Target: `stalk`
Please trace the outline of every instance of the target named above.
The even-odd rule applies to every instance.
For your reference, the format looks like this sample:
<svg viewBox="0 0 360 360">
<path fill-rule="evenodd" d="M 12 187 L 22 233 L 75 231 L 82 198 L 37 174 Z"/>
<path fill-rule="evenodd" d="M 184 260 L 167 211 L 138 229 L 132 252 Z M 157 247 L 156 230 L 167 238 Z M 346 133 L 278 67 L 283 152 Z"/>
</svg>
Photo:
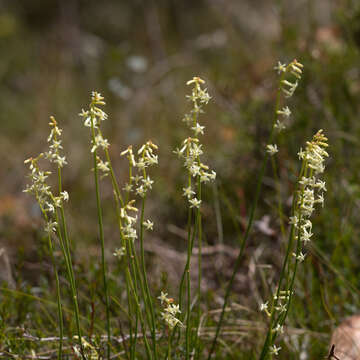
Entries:
<svg viewBox="0 0 360 360">
<path fill-rule="evenodd" d="M 82 342 L 82 336 L 80 324 L 80 315 L 78 303 L 76 283 L 73 269 L 71 256 L 70 245 L 66 223 L 64 209 L 62 204 L 60 210 L 62 228 L 64 234 L 64 238 L 62 237 L 60 224 L 59 219 L 58 213 L 56 210 L 56 218 L 58 226 L 59 239 L 61 244 L 62 249 L 65 260 L 69 278 L 73 300 L 74 306 L 75 316 L 77 331 L 79 339 L 79 344 L 83 360 L 87 360 L 85 358 L 84 350 Z M 61 167 L 58 167 L 58 183 L 59 195 L 62 191 L 62 174 Z"/>
<path fill-rule="evenodd" d="M 93 153 L 94 173 L 95 188 L 96 194 L 97 212 L 98 218 L 99 234 L 101 246 L 101 261 L 103 281 L 105 297 L 106 311 L 106 326 L 108 339 L 107 346 L 107 359 L 110 360 L 110 343 L 111 339 L 110 318 L 110 312 L 109 293 L 107 281 L 106 269 L 104 237 L 103 225 L 101 204 L 99 186 L 98 172 L 97 161 L 97 153 L 96 148 Z M 95 139 L 94 118 L 92 118 L 91 125 L 91 131 L 93 144 L 96 143 Z"/>
<path fill-rule="evenodd" d="M 252 227 L 255 213 L 260 195 L 262 184 L 262 182 L 269 158 L 269 154 L 266 152 L 260 171 L 258 179 L 256 186 L 255 198 L 250 210 L 250 213 L 245 233 L 238 255 L 236 259 L 233 271 L 225 293 L 224 301 L 221 312 L 219 321 L 217 325 L 215 336 L 212 343 L 210 351 L 208 356 L 208 360 L 210 360 L 215 349 L 217 341 L 223 321 L 227 304 L 229 299 L 235 277 L 240 267 L 244 250 L 249 237 L 250 231 Z M 279 110 L 281 97 L 281 84 L 285 75 L 285 71 L 280 78 L 278 88 L 276 99 L 275 108 L 273 117 L 273 121 L 270 134 L 268 139 L 267 144 L 271 144 L 273 140 L 275 127 L 277 116 L 277 111 Z"/>
</svg>

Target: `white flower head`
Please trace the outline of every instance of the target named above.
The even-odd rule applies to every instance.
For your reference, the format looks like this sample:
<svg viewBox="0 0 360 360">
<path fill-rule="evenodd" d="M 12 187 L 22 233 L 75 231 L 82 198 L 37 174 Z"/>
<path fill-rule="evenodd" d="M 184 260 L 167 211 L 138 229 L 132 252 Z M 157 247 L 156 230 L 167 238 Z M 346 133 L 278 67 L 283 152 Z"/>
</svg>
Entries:
<svg viewBox="0 0 360 360">
<path fill-rule="evenodd" d="M 154 223 L 148 219 L 149 220 L 147 220 L 143 222 L 143 226 L 144 226 L 146 230 L 153 230 L 153 227 Z"/>
<path fill-rule="evenodd" d="M 191 208 L 199 208 L 201 204 L 202 201 L 198 199 L 195 197 L 191 199 L 189 199 L 190 207 Z"/>
<path fill-rule="evenodd" d="M 279 150 L 278 149 L 277 145 L 275 144 L 269 144 L 266 146 L 266 150 L 270 155 L 271 156 L 275 155 Z"/>
</svg>

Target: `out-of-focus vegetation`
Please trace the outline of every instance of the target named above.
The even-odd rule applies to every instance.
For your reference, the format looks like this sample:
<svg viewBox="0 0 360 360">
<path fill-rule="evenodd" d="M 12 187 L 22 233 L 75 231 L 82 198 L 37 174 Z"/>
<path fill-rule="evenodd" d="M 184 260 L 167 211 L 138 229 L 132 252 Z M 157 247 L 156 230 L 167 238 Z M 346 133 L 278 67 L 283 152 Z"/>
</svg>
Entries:
<svg viewBox="0 0 360 360">
<path fill-rule="evenodd" d="M 105 334 L 96 218 L 96 204 L 92 181 L 88 137 L 77 114 L 88 102 L 89 90 L 99 90 L 106 96 L 109 118 L 103 128 L 112 144 L 110 150 L 120 180 L 126 180 L 126 167 L 118 154 L 130 144 L 139 145 L 150 137 L 159 147 L 159 165 L 147 210 L 155 222 L 155 231 L 146 243 L 151 286 L 159 292 L 164 287 L 176 289 L 186 257 L 186 208 L 181 194 L 184 181 L 183 169 L 172 152 L 185 135 L 181 120 L 189 105 L 185 99 L 185 82 L 194 75 L 205 77 L 212 100 L 203 117 L 207 161 L 218 172 L 216 185 L 205 190 L 203 209 L 204 242 L 203 283 L 207 304 L 212 311 L 222 306 L 224 288 L 229 278 L 254 194 L 254 181 L 261 163 L 272 118 L 277 77 L 273 69 L 278 60 L 285 62 L 298 58 L 304 65 L 304 77 L 289 105 L 293 113 L 285 134 L 280 138 L 278 155 L 282 197 L 285 213 L 289 215 L 295 175 L 298 170 L 297 151 L 318 129 L 324 128 L 329 139 L 331 157 L 326 174 L 328 191 L 325 206 L 314 221 L 314 235 L 311 247 L 298 278 L 297 290 L 279 358 L 315 359 L 327 355 L 330 332 L 343 317 L 359 312 L 359 271 L 360 141 L 359 102 L 360 96 L 360 3 L 354 0 L 330 1 L 246 1 L 228 0 L 178 1 L 174 0 L 94 1 L 1 0 L 0 5 L 0 140 L 1 162 L 0 215 L 0 280 L 4 282 L 0 292 L 0 350 L 30 357 L 32 348 L 44 352 L 44 345 L 30 340 L 29 336 L 56 336 L 54 285 L 40 213 L 35 202 L 21 193 L 26 181 L 23 159 L 43 151 L 48 131 L 48 117 L 53 114 L 64 131 L 64 148 L 70 165 L 64 172 L 64 186 L 70 193 L 71 201 L 67 207 L 69 226 L 72 230 L 75 265 L 80 291 L 79 301 L 83 316 L 95 322 L 83 322 L 87 330 L 98 327 L 96 332 Z M 275 186 L 269 166 L 256 216 L 256 220 L 232 294 L 232 311 L 227 314 L 225 327 L 217 358 L 247 359 L 256 354 L 262 342 L 266 319 L 259 313 L 258 306 L 268 297 L 269 287 L 277 278 L 284 248 L 277 215 Z M 106 249 L 112 271 L 110 290 L 114 297 L 121 299 L 120 271 L 112 255 L 119 238 L 113 230 L 114 219 L 111 188 L 105 180 L 102 184 L 104 207 Z M 120 311 L 114 301 L 112 312 L 114 319 Z M 209 327 L 203 336 L 212 335 L 213 328 Z M 72 315 L 69 311 L 65 320 L 70 323 Z M 216 312 L 208 315 L 216 323 Z M 116 335 L 122 335 L 120 324 Z"/>
</svg>

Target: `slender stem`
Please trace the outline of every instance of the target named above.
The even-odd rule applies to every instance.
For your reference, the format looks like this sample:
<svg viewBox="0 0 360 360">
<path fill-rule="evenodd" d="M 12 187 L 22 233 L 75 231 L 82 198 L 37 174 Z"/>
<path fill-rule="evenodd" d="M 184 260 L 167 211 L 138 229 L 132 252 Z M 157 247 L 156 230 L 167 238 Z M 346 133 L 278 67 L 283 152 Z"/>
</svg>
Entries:
<svg viewBox="0 0 360 360">
<path fill-rule="evenodd" d="M 59 342 L 58 359 L 61 360 L 62 358 L 63 335 L 63 316 L 61 300 L 61 296 L 59 280 L 58 273 L 55 260 L 51 236 L 52 235 L 48 234 L 48 241 L 49 251 L 53 267 L 53 272 L 54 270 L 56 284 L 57 300 L 57 306 L 59 322 Z M 41 202 L 39 202 L 40 209 L 44 216 L 46 222 L 50 221 L 49 220 L 46 212 L 43 208 L 41 204 Z M 38 199 L 38 194 L 36 191 L 36 196 Z"/>
<path fill-rule="evenodd" d="M 70 286 L 73 304 L 74 308 L 76 325 L 80 350 L 83 360 L 87 360 L 85 358 L 84 350 L 82 342 L 82 334 L 80 325 L 79 306 L 78 307 L 77 291 L 74 276 L 70 252 L 68 250 L 68 240 L 66 234 L 64 239 L 61 232 L 61 228 L 59 224 L 59 217 L 57 211 L 54 213 L 56 214 L 57 230 L 58 233 L 60 246 L 64 257 L 68 275 Z M 61 218 L 63 229 L 65 234 L 64 226 L 65 222 L 65 218 L 61 214 Z"/>
<path fill-rule="evenodd" d="M 290 230 L 288 243 L 285 256 L 280 273 L 276 296 L 272 304 L 270 321 L 268 330 L 262 350 L 260 357 L 260 360 L 265 360 L 267 355 L 270 347 L 276 338 L 276 334 L 273 334 L 272 330 L 277 323 L 281 325 L 283 324 L 285 320 L 290 302 L 288 302 L 286 312 L 284 317 L 284 321 L 281 322 L 281 324 L 279 322 L 281 315 L 274 321 L 275 317 L 275 311 L 280 297 L 280 293 L 282 286 L 282 282 L 285 276 L 286 272 L 286 268 L 288 268 L 288 274 L 290 270 L 289 262 L 290 258 L 290 253 L 293 246 L 294 237 L 295 233 L 295 228 L 293 224 Z M 303 161 L 301 170 L 297 180 L 292 203 L 292 216 L 294 216 L 296 208 L 297 197 L 296 195 L 298 191 L 299 181 L 302 177 L 306 168 L 306 163 Z M 296 255 L 298 255 L 300 242 L 300 233 L 298 233 L 297 248 Z M 293 282 L 295 278 L 293 273 L 291 284 L 291 292 L 292 290 Z M 296 276 L 296 271 L 298 259 L 296 259 L 295 272 Z M 300 195 L 302 201 L 303 194 Z"/>
<path fill-rule="evenodd" d="M 240 248 L 233 270 L 230 280 L 226 289 L 224 300 L 220 317 L 219 321 L 217 325 L 215 336 L 212 343 L 211 349 L 208 356 L 208 360 L 210 360 L 216 346 L 217 339 L 219 335 L 225 313 L 225 311 L 232 288 L 235 277 L 240 267 L 245 246 L 249 236 L 250 230 L 252 226 L 257 205 L 259 197 L 263 178 L 268 159 L 268 155 L 266 155 L 261 168 L 256 188 L 255 198 L 251 209 L 247 227 L 244 238 L 241 244 Z"/>
<path fill-rule="evenodd" d="M 285 239 L 286 235 L 284 223 L 284 218 L 282 205 L 281 190 L 281 186 L 279 176 L 277 171 L 277 167 L 275 158 L 271 156 L 271 162 L 273 171 L 273 175 L 276 183 L 276 189 L 278 200 L 278 210 L 280 224 L 280 228 L 283 239 Z"/>
<path fill-rule="evenodd" d="M 167 359 L 170 360 L 171 360 L 171 336 L 168 336 L 168 346 L 167 355 L 168 353 Z"/>
<path fill-rule="evenodd" d="M 219 321 L 217 325 L 215 336 L 212 343 L 210 351 L 208 356 L 208 360 L 210 360 L 215 349 L 217 341 L 225 314 L 225 310 L 227 305 L 232 288 L 235 277 L 240 267 L 243 253 L 252 227 L 255 213 L 260 195 L 262 184 L 262 182 L 269 158 L 269 154 L 267 152 L 264 158 L 262 164 L 258 178 L 255 195 L 254 201 L 250 210 L 250 213 L 244 237 L 242 242 L 240 248 L 234 267 L 233 272 L 225 292 L 224 302 L 222 308 Z M 281 84 L 285 75 L 285 71 L 280 77 L 278 87 L 274 112 L 272 125 L 269 137 L 268 138 L 267 144 L 271 144 L 273 140 L 275 127 L 277 116 L 277 112 L 280 106 L 281 94 Z"/>
<path fill-rule="evenodd" d="M 99 185 L 98 169 L 97 162 L 97 152 L 94 148 L 93 154 L 94 172 L 94 176 L 96 195 L 97 210 L 98 216 L 99 234 L 101 246 L 101 260 L 103 281 L 105 297 L 106 311 L 106 324 L 108 340 L 107 345 L 107 359 L 110 360 L 110 343 L 111 339 L 110 318 L 110 308 L 109 293 L 107 281 L 106 268 L 105 251 L 102 212 L 100 196 Z M 91 122 L 91 132 L 93 144 L 97 143 L 95 142 L 95 132 L 94 123 L 95 119 L 93 118 Z"/>
<path fill-rule="evenodd" d="M 147 305 L 150 309 L 151 325 L 152 341 L 154 356 L 155 359 L 157 359 L 156 338 L 156 327 L 155 320 L 154 307 L 152 299 L 149 288 L 146 272 L 145 258 L 144 247 L 144 240 L 143 242 L 144 234 L 144 224 L 143 226 L 144 218 L 144 212 L 145 208 L 146 194 L 142 200 L 141 208 L 140 223 L 140 262 L 142 274 L 143 281 L 145 285 L 145 290 L 146 294 L 145 298 L 147 303 Z"/>
<path fill-rule="evenodd" d="M 138 311 L 139 318 L 143 333 L 144 343 L 145 341 L 145 346 L 148 358 L 149 359 L 151 360 L 152 358 L 151 353 L 150 346 L 147 339 L 146 332 L 146 327 L 141 311 L 141 309 L 138 297 L 133 283 L 131 279 L 131 276 L 129 270 L 130 269 L 126 269 L 127 273 L 128 273 L 129 281 L 133 294 Z"/>
<path fill-rule="evenodd" d="M 64 237 L 62 236 L 58 213 L 57 210 L 55 213 L 58 226 L 58 231 L 59 239 L 62 250 L 64 256 L 71 288 L 73 304 L 74 304 L 75 318 L 77 330 L 80 349 L 83 360 L 85 360 L 84 348 L 82 342 L 82 336 L 80 324 L 80 320 L 77 291 L 74 273 L 73 268 L 70 248 L 70 244 L 65 217 L 64 207 L 61 204 L 60 209 L 61 224 L 63 231 Z M 58 167 L 58 187 L 59 195 L 62 191 L 62 174 L 61 167 Z"/>
<path fill-rule="evenodd" d="M 56 285 L 57 299 L 58 316 L 59 320 L 59 330 L 60 334 L 59 345 L 58 359 L 61 360 L 62 358 L 63 333 L 63 318 L 61 301 L 61 297 L 59 279 L 54 256 L 52 242 L 50 234 L 49 233 L 48 238 L 49 249 L 51 260 L 53 265 L 53 269 L 55 276 Z"/>
<path fill-rule="evenodd" d="M 183 296 L 183 292 L 185 277 L 189 259 L 188 258 L 181 278 L 179 288 L 179 305 L 180 309 L 182 309 L 183 301 L 182 302 Z M 188 231 L 187 238 L 188 248 L 189 248 L 191 240 L 191 217 L 192 211 L 190 207 L 188 210 L 188 218 L 187 227 Z"/>
</svg>

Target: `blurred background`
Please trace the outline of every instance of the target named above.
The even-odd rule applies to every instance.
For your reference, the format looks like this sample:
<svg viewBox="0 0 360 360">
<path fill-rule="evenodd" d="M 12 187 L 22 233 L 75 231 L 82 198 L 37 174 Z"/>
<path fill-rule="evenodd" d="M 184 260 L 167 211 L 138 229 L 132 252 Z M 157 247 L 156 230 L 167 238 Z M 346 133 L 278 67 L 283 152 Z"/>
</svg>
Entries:
<svg viewBox="0 0 360 360">
<path fill-rule="evenodd" d="M 109 118 L 102 129 L 112 145 L 110 149 L 120 182 L 127 179 L 127 167 L 118 154 L 130 144 L 138 146 L 148 139 L 159 145 L 159 166 L 151 170 L 155 183 L 148 205 L 148 216 L 156 222 L 154 232 L 146 239 L 152 281 L 155 287 L 164 284 L 176 287 L 186 248 L 186 207 L 181 195 L 185 177 L 181 163 L 172 152 L 189 133 L 181 119 L 190 107 L 184 96 L 191 90 L 184 84 L 195 75 L 205 79 L 212 99 L 200 121 L 207 128 L 203 139 L 206 161 L 217 173 L 217 183 L 205 189 L 204 223 L 207 252 L 204 259 L 204 289 L 209 291 L 209 303 L 214 308 L 221 305 L 222 290 L 229 278 L 254 194 L 254 179 L 258 174 L 272 120 L 277 75 L 273 68 L 279 61 L 288 62 L 295 58 L 304 64 L 304 76 L 295 95 L 288 103 L 293 115 L 286 131 L 279 141 L 279 170 L 283 203 L 287 215 L 298 165 L 297 151 L 321 127 L 329 138 L 331 156 L 326 174 L 328 190 L 325 207 L 314 221 L 314 240 L 299 280 L 300 295 L 294 307 L 304 315 L 300 325 L 293 315 L 293 325 L 325 335 L 310 339 L 326 346 L 326 334 L 341 318 L 359 311 L 359 272 L 360 126 L 359 112 L 360 86 L 360 3 L 356 0 L 302 0 L 298 1 L 204 0 L 193 1 L 159 0 L 104 1 L 82 0 L 0 0 L 0 152 L 1 156 L 0 219 L 0 245 L 5 270 L 1 276 L 15 287 L 37 289 L 40 295 L 44 272 L 50 271 L 40 214 L 34 199 L 22 193 L 27 181 L 23 160 L 45 150 L 49 116 L 54 115 L 63 131 L 64 149 L 69 164 L 64 170 L 64 187 L 71 196 L 67 209 L 79 273 L 88 278 L 87 268 L 97 273 L 99 248 L 97 237 L 96 212 L 88 129 L 84 127 L 78 113 L 89 104 L 91 90 L 97 90 L 105 96 Z M 267 286 L 277 277 L 283 247 L 276 210 L 275 184 L 269 167 L 256 217 L 256 222 L 234 290 L 234 301 L 254 311 L 266 296 Z M 102 183 L 107 251 L 111 268 L 117 267 L 112 254 L 119 241 L 116 231 L 110 182 L 105 178 Z"/>
</svg>

